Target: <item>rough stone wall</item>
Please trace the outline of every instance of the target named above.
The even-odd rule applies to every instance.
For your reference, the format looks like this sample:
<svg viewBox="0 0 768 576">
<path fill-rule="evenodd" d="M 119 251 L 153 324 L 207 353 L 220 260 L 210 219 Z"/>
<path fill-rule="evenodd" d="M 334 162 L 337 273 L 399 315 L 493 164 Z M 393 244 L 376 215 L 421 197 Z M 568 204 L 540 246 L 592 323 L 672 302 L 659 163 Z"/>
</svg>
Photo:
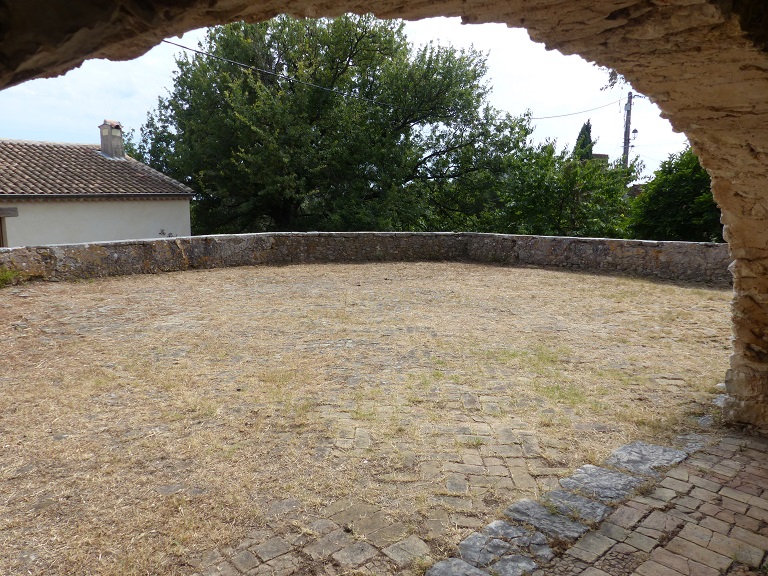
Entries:
<svg viewBox="0 0 768 576">
<path fill-rule="evenodd" d="M 642 241 L 465 233 L 285 233 L 209 236 L 0 249 L 0 266 L 20 271 L 32 278 L 51 280 L 66 280 L 108 276 L 248 265 L 276 265 L 306 263 L 400 261 L 470 261 L 483 263 L 564 267 L 576 270 L 596 271 L 725 286 L 730 285 L 729 255 L 725 244 Z"/>
<path fill-rule="evenodd" d="M 620 72 L 640 91 L 657 103 L 676 129 L 685 132 L 712 178 L 714 196 L 722 209 L 725 234 L 734 256 L 734 351 L 726 384 L 734 399 L 727 408 L 732 419 L 768 427 L 768 95 L 768 4 L 763 0 L 443 0 L 401 2 L 397 0 L 125 0 L 20 1 L 0 0 L 0 88 L 32 77 L 62 73 L 90 57 L 131 58 L 140 55 L 164 37 L 197 27 L 240 19 L 259 20 L 281 13 L 312 17 L 337 15 L 343 12 L 372 12 L 382 17 L 422 18 L 432 16 L 462 16 L 466 22 L 500 22 L 529 29 L 532 38 L 567 54 L 576 53 Z"/>
</svg>

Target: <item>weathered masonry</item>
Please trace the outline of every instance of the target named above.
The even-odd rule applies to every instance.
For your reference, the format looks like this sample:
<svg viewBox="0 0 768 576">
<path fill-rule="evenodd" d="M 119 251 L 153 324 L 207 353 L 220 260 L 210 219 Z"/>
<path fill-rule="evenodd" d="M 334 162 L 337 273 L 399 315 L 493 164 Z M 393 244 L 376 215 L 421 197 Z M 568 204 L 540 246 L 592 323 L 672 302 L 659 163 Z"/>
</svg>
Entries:
<svg viewBox="0 0 768 576">
<path fill-rule="evenodd" d="M 532 265 L 613 274 L 621 274 L 690 283 L 697 282 L 717 286 L 729 286 L 731 279 L 728 269 L 730 258 L 725 244 L 533 236 L 473 233 L 384 232 L 286 232 L 250 234 L 223 235 L 26 247 L 0 249 L 0 266 L 22 272 L 28 279 L 69 280 L 118 275 L 140 274 L 220 267 L 309 263 L 404 261 L 456 261 L 519 266 Z"/>
<path fill-rule="evenodd" d="M 117 0 L 107 3 L 96 0 L 17 2 L 0 0 L 0 88 L 34 77 L 59 74 L 92 57 L 131 58 L 140 55 L 164 37 L 204 25 L 244 19 L 261 20 L 282 13 L 311 17 L 339 15 L 344 12 L 372 12 L 381 17 L 423 18 L 433 16 L 461 16 L 465 22 L 500 22 L 527 28 L 534 39 L 567 54 L 577 53 L 604 66 L 613 67 L 659 105 L 676 129 L 686 133 L 713 179 L 713 192 L 723 211 L 722 219 L 732 255 L 735 294 L 733 312 L 735 341 L 727 383 L 732 400 L 727 410 L 730 418 L 768 428 L 768 5 L 762 0 L 465 0 L 436 0 L 429 2 L 330 0 Z"/>
</svg>

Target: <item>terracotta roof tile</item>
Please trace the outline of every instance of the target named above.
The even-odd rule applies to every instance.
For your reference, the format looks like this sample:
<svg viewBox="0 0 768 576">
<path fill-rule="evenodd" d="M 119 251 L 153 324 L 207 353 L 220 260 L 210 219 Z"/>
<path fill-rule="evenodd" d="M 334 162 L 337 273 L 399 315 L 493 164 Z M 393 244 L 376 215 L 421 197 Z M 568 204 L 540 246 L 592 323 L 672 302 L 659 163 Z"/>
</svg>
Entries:
<svg viewBox="0 0 768 576">
<path fill-rule="evenodd" d="M 112 159 L 101 154 L 98 145 L 53 143 L 12 140 L 0 140 L 0 197 L 25 195 L 54 196 L 66 195 L 71 196 L 169 195 L 192 194 L 192 190 L 176 181 L 127 156 L 123 159 Z"/>
</svg>

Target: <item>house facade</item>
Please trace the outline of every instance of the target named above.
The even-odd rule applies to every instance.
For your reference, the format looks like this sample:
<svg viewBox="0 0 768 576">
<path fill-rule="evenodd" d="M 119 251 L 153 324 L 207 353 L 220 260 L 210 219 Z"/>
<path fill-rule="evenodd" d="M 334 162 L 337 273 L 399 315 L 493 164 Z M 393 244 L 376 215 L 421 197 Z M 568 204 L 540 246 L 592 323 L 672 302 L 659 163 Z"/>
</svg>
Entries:
<svg viewBox="0 0 768 576">
<path fill-rule="evenodd" d="M 68 144 L 11 140 L 0 140 L 0 247 L 9 247 L 138 239 L 190 235 L 190 209 L 192 190 L 124 154 L 121 127 L 117 122 L 105 121 L 100 127 L 101 145 Z"/>
</svg>

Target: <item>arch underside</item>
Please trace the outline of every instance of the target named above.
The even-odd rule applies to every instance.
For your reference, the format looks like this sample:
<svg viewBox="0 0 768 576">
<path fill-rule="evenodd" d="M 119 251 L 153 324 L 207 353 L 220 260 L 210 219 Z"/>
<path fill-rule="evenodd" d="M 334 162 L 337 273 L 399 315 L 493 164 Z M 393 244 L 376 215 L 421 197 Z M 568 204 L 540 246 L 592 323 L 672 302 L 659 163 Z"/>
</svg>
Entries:
<svg viewBox="0 0 768 576">
<path fill-rule="evenodd" d="M 722 219 L 732 255 L 735 293 L 733 307 L 734 346 L 726 382 L 731 399 L 726 411 L 730 419 L 768 429 L 768 6 L 761 0 L 431 0 L 400 1 L 308 0 L 271 1 L 235 0 L 78 0 L 64 3 L 53 0 L 16 1 L 0 0 L 0 87 L 12 85 L 31 78 L 61 74 L 90 58 L 130 59 L 144 53 L 163 38 L 206 25 L 241 20 L 263 20 L 280 13 L 311 17 L 371 12 L 380 17 L 415 19 L 437 16 L 461 16 L 466 23 L 496 22 L 527 28 L 532 38 L 566 54 L 576 54 L 620 72 L 640 91 L 657 103 L 676 130 L 685 132 L 712 177 L 714 196 L 722 210 Z"/>
</svg>

